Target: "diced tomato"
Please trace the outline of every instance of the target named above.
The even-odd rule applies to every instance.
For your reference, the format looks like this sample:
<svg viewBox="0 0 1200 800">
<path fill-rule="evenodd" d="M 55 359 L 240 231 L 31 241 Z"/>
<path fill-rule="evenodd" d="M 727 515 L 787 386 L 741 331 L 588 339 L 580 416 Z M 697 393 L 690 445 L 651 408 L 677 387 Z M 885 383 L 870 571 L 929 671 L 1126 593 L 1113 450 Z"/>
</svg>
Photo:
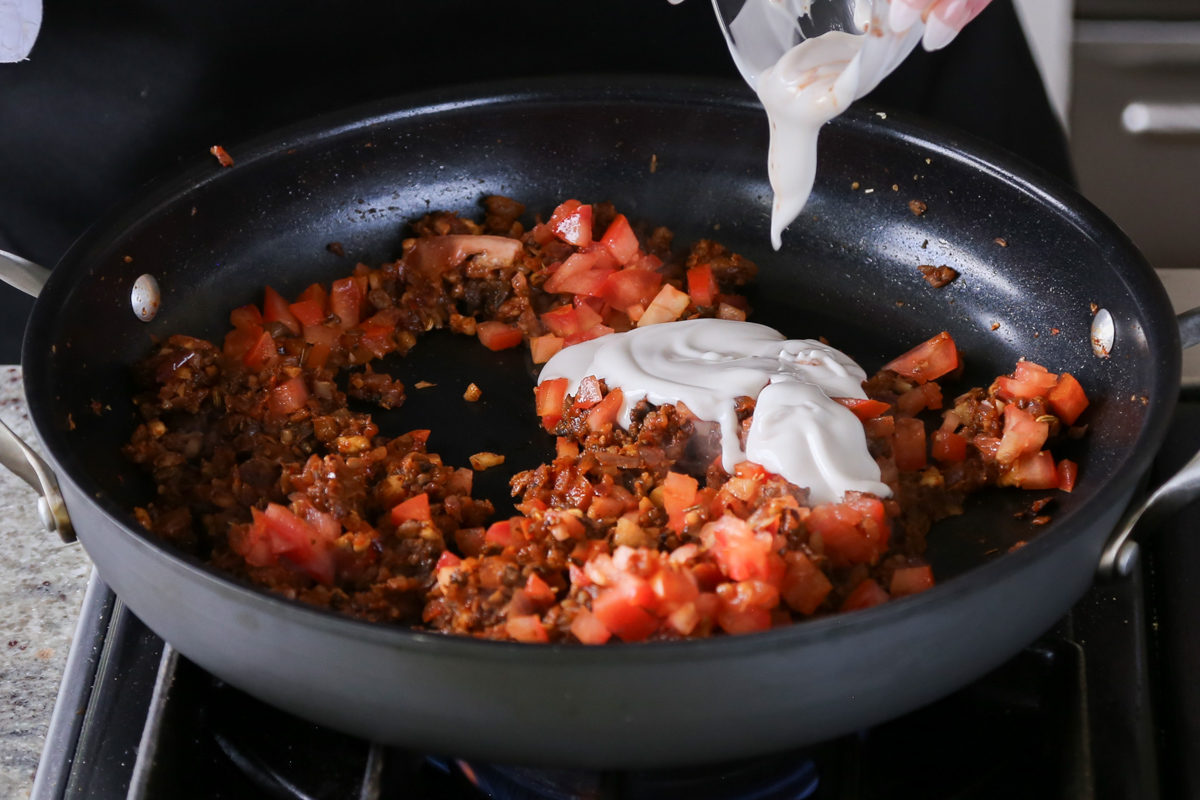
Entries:
<svg viewBox="0 0 1200 800">
<path fill-rule="evenodd" d="M 1072 492 L 1077 479 L 1078 471 L 1078 466 L 1075 462 L 1064 459 L 1059 462 L 1057 467 L 1058 481 L 1058 488 L 1068 493 Z"/>
<path fill-rule="evenodd" d="M 772 550 L 773 538 L 768 532 L 757 532 L 741 519 L 729 513 L 707 524 L 701 529 L 701 539 L 712 554 L 723 573 L 735 581 L 751 579 L 767 581 L 772 577 L 768 556 Z"/>
<path fill-rule="evenodd" d="M 953 340 L 948 332 L 943 332 L 888 363 L 884 368 L 921 383 L 941 377 L 956 369 L 959 362 L 957 349 Z"/>
<path fill-rule="evenodd" d="M 849 409 L 860 419 L 864 421 L 878 417 L 891 407 L 888 403 L 874 400 L 842 397 L 831 398 Z"/>
<path fill-rule="evenodd" d="M 366 297 L 356 278 L 348 277 L 333 282 L 329 300 L 332 313 L 336 315 L 340 321 L 339 325 L 344 331 L 359 324 L 362 303 Z"/>
<path fill-rule="evenodd" d="M 579 447 L 577 443 L 565 437 L 557 437 L 556 442 L 556 458 L 577 458 L 579 455 Z"/>
<path fill-rule="evenodd" d="M 265 322 L 280 322 L 286 326 L 292 335 L 299 335 L 301 331 L 300 323 L 290 310 L 286 300 L 270 287 L 266 285 L 265 292 L 263 315 Z"/>
<path fill-rule="evenodd" d="M 821 570 L 803 553 L 792 551 L 784 555 L 787 566 L 780 591 L 782 599 L 793 609 L 805 615 L 810 615 L 822 604 L 832 588 L 832 584 Z"/>
<path fill-rule="evenodd" d="M 853 509 L 863 516 L 864 520 L 868 519 L 873 520 L 877 527 L 881 528 L 887 524 L 887 513 L 883 502 L 876 497 L 858 492 L 850 491 L 845 494 L 843 504 Z M 864 534 L 874 540 L 874 535 L 864 527 Z"/>
<path fill-rule="evenodd" d="M 547 224 L 550 230 L 561 239 L 569 244 L 581 247 L 585 247 L 591 244 L 592 240 L 593 211 L 591 205 L 582 205 L 578 200 L 567 200 L 556 208 Z"/>
<path fill-rule="evenodd" d="M 765 479 L 768 473 L 764 467 L 752 461 L 743 461 L 735 465 L 734 469 L 734 473 L 737 477 L 757 480 L 761 480 Z"/>
<path fill-rule="evenodd" d="M 615 270 L 597 265 L 598 253 L 579 252 L 571 255 L 558 268 L 544 284 L 545 291 L 553 293 L 568 293 L 586 296 L 599 296 L 608 277 L 614 274 Z"/>
<path fill-rule="evenodd" d="M 1058 488 L 1059 482 L 1058 471 L 1052 455 L 1048 450 L 1035 453 L 1023 455 L 1014 461 L 1006 474 L 1002 476 L 1001 483 L 1005 485 L 1014 485 L 1027 490 L 1041 490 Z"/>
<path fill-rule="evenodd" d="M 329 307 L 328 296 L 328 292 L 318 283 L 314 283 L 304 290 L 297 299 L 297 303 L 306 302 L 310 302 L 315 304 L 320 309 L 322 313 L 327 315 Z"/>
<path fill-rule="evenodd" d="M 597 241 L 580 251 L 582 252 L 596 254 L 595 268 L 608 271 L 614 271 L 619 270 L 621 266 L 609 250 L 601 243 Z"/>
<path fill-rule="evenodd" d="M 640 641 L 651 635 L 658 627 L 658 620 L 642 607 L 636 604 L 628 591 L 620 588 L 610 588 L 600 592 L 593 601 L 592 611 L 597 621 L 623 641 Z"/>
<path fill-rule="evenodd" d="M 998 462 L 1005 465 L 1009 464 L 1019 457 L 1037 453 L 1045 443 L 1049 432 L 1049 423 L 1037 421 L 1031 414 L 1010 403 L 1004 409 L 1004 433 L 995 457 Z"/>
<path fill-rule="evenodd" d="M 435 572 L 439 572 L 446 567 L 453 568 L 458 567 L 462 562 L 461 558 L 447 550 L 442 552 L 435 566 Z"/>
<path fill-rule="evenodd" d="M 485 321 L 477 324 L 477 334 L 482 344 L 490 350 L 497 351 L 519 346 L 523 340 L 523 333 L 519 327 L 496 321 Z"/>
<path fill-rule="evenodd" d="M 248 326 L 244 328 L 236 328 L 226 334 L 223 349 L 224 354 L 232 358 L 242 358 L 259 340 L 263 333 L 262 326 Z"/>
<path fill-rule="evenodd" d="M 717 620 L 722 630 L 732 635 L 739 635 L 768 630 L 771 625 L 771 615 L 769 610 L 757 609 L 752 609 L 741 611 L 722 606 L 718 612 Z"/>
<path fill-rule="evenodd" d="M 919 419 L 911 418 L 900 418 L 895 420 L 895 432 L 892 438 L 893 455 L 898 469 L 905 471 L 913 471 L 925 468 L 927 464 L 926 449 L 926 434 L 924 424 Z"/>
<path fill-rule="evenodd" d="M 594 376 L 587 376 L 580 383 L 579 389 L 574 398 L 574 406 L 583 409 L 591 408 L 601 402 L 604 396 L 601 390 L 599 381 Z"/>
<path fill-rule="evenodd" d="M 884 535 L 881 542 L 877 535 L 879 529 L 878 522 L 872 518 L 870 537 L 861 526 L 865 517 L 861 511 L 844 504 L 822 504 L 813 508 L 806 522 L 809 532 L 820 534 L 825 554 L 835 567 L 842 568 L 873 561 L 886 550 L 888 536 Z"/>
<path fill-rule="evenodd" d="M 324 320 L 327 315 L 321 307 L 316 302 L 309 300 L 295 302 L 289 306 L 290 311 L 301 324 L 305 326 L 317 324 Z"/>
<path fill-rule="evenodd" d="M 363 330 L 365 338 L 377 338 L 395 331 L 396 325 L 396 312 L 390 309 L 378 313 L 361 321 L 360 326 Z"/>
<path fill-rule="evenodd" d="M 691 303 L 691 299 L 687 294 L 680 291 L 669 284 L 665 284 L 661 289 L 641 316 L 637 323 L 638 327 L 674 321 L 684 312 Z"/>
<path fill-rule="evenodd" d="M 1072 425 L 1087 407 L 1089 403 L 1082 387 L 1076 379 L 1068 373 L 1063 373 L 1058 379 L 1057 383 L 1047 396 L 1051 409 L 1065 425 Z"/>
<path fill-rule="evenodd" d="M 506 547 L 511 543 L 512 535 L 511 522 L 506 520 L 494 523 L 488 528 L 485 534 L 484 540 L 486 544 L 492 544 Z"/>
<path fill-rule="evenodd" d="M 256 329 L 261 328 L 264 320 L 257 306 L 253 304 L 249 304 L 233 310 L 230 315 L 230 322 L 235 328 L 242 329 Z"/>
<path fill-rule="evenodd" d="M 625 270 L 648 270 L 651 272 L 662 269 L 662 259 L 655 255 L 651 255 L 638 250 L 629 260 L 625 265 Z"/>
<path fill-rule="evenodd" d="M 250 566 L 263 567 L 277 565 L 278 558 L 272 547 L 271 536 L 266 527 L 264 514 L 253 506 L 251 510 L 253 523 L 245 528 L 235 527 L 231 529 L 229 539 L 231 548 L 243 557 Z"/>
<path fill-rule="evenodd" d="M 275 343 L 270 334 L 264 331 L 246 353 L 243 358 L 243 363 L 253 369 L 261 369 L 266 366 L 277 357 L 277 351 Z"/>
<path fill-rule="evenodd" d="M 603 321 L 601 314 L 589 304 L 590 302 L 581 303 L 577 302 L 575 310 L 579 328 L 575 333 L 576 334 L 589 330 L 598 325 L 602 325 Z M 583 298 L 575 297 L 576 302 L 582 299 L 592 301 L 592 298 Z M 597 300 L 594 302 L 603 302 Z"/>
<path fill-rule="evenodd" d="M 582 329 L 577 310 L 568 304 L 542 314 L 540 318 L 543 324 L 555 335 L 563 338 L 580 332 Z"/>
<path fill-rule="evenodd" d="M 967 451 L 967 441 L 961 434 L 941 430 L 932 433 L 932 454 L 934 459 L 944 463 L 960 462 L 965 460 Z"/>
<path fill-rule="evenodd" d="M 701 616 L 695 602 L 688 602 L 681 605 L 669 614 L 666 621 L 668 625 L 685 636 L 690 635 L 699 622 Z"/>
<path fill-rule="evenodd" d="M 895 419 L 891 416 L 882 416 L 863 421 L 865 431 L 868 436 L 874 438 L 879 438 L 891 436 L 895 433 Z"/>
<path fill-rule="evenodd" d="M 648 583 L 657 600 L 657 613 L 661 616 L 668 616 L 685 604 L 694 602 L 700 594 L 697 581 L 690 570 L 664 566 L 653 575 Z"/>
<path fill-rule="evenodd" d="M 931 568 L 926 566 L 899 568 L 893 574 L 889 589 L 892 598 L 923 592 L 934 586 L 934 580 Z"/>
<path fill-rule="evenodd" d="M 595 431 L 602 430 L 605 426 L 615 424 L 618 415 L 623 401 L 623 392 L 619 387 L 610 391 L 605 397 L 591 412 L 588 417 L 588 425 L 591 430 Z"/>
<path fill-rule="evenodd" d="M 540 576 L 535 573 L 531 573 L 528 577 L 524 590 L 527 596 L 535 602 L 549 604 L 554 602 L 556 598 L 555 592 L 550 587 Z"/>
<path fill-rule="evenodd" d="M 564 345 L 564 340 L 558 336 L 550 335 L 530 338 L 531 354 L 533 363 L 538 364 L 546 363 L 556 354 L 561 350 Z"/>
<path fill-rule="evenodd" d="M 677 534 L 683 534 L 685 526 L 685 511 L 695 505 L 698 486 L 698 482 L 695 478 L 676 472 L 668 472 L 663 485 L 663 505 L 669 517 L 669 525 Z"/>
<path fill-rule="evenodd" d="M 1024 398 L 1029 399 L 1046 396 L 1049 390 L 1056 384 L 1058 376 L 1049 372 L 1043 367 L 1032 362 L 1023 361 L 1018 363 L 1012 376 L 1001 376 L 997 381 L 998 393 L 1002 399 Z"/>
<path fill-rule="evenodd" d="M 887 602 L 889 598 L 888 594 L 872 579 L 867 579 L 858 585 L 845 600 L 841 607 L 841 611 L 847 611 L 863 609 Z"/>
<path fill-rule="evenodd" d="M 254 513 L 257 523 L 261 518 L 261 523 L 270 534 L 273 552 L 286 557 L 315 580 L 327 585 L 332 583 L 334 566 L 328 537 L 281 505 L 269 503 L 265 512 Z"/>
<path fill-rule="evenodd" d="M 545 643 L 549 641 L 548 635 L 541 621 L 540 617 L 534 614 L 511 617 L 506 622 L 506 631 L 511 638 L 523 643 Z"/>
<path fill-rule="evenodd" d="M 557 378 L 544 381 L 539 384 L 536 391 L 536 409 L 538 416 L 543 417 L 553 416 L 557 417 L 562 415 L 568 384 L 568 378 Z"/>
<path fill-rule="evenodd" d="M 896 404 L 898 411 L 905 416 L 915 416 L 926 408 L 933 409 L 940 409 L 943 404 L 943 396 L 937 383 L 932 380 L 899 396 Z"/>
<path fill-rule="evenodd" d="M 308 398 L 308 391 L 303 377 L 297 376 L 273 388 L 269 396 L 268 404 L 269 410 L 273 413 L 283 415 L 291 414 L 303 408 Z"/>
<path fill-rule="evenodd" d="M 636 237 L 626 217 L 622 214 L 618 214 L 610 225 L 602 238 L 602 243 L 612 254 L 621 265 L 628 263 L 639 250 L 639 245 Z"/>
<path fill-rule="evenodd" d="M 651 303 L 659 291 L 662 284 L 662 274 L 642 269 L 628 268 L 608 274 L 599 296 L 615 309 L 624 312 L 632 306 L 640 305 L 644 308 Z"/>
<path fill-rule="evenodd" d="M 303 332 L 305 341 L 312 344 L 322 344 L 331 347 L 337 345 L 342 334 L 339 329 L 326 325 L 306 325 Z"/>
<path fill-rule="evenodd" d="M 712 307 L 715 303 L 715 298 L 720 292 L 714 275 L 711 266 L 706 263 L 687 270 L 687 277 L 688 293 L 694 303 L 698 306 Z"/>
<path fill-rule="evenodd" d="M 325 367 L 331 354 L 331 350 L 330 346 L 322 344 L 311 345 L 304 360 L 304 367 L 317 369 Z"/>
<path fill-rule="evenodd" d="M 592 326 L 586 330 L 569 336 L 564 340 L 564 346 L 570 346 L 601 337 L 615 332 L 613 328 L 600 324 Z"/>
<path fill-rule="evenodd" d="M 1030 361 L 1019 361 L 1014 369 L 1013 378 L 1024 384 L 1038 386 L 1042 388 L 1050 388 L 1054 386 L 1058 379 L 1057 375 L 1049 372 L 1045 367 Z"/>
<path fill-rule="evenodd" d="M 716 589 L 720 602 L 717 618 L 718 623 L 725 632 L 736 635 L 760 631 L 768 629 L 771 623 L 770 610 L 779 604 L 779 593 L 775 588 L 759 580 L 745 580 L 735 583 L 723 583 Z"/>
<path fill-rule="evenodd" d="M 585 608 L 580 608 L 574 618 L 570 627 L 570 632 L 583 644 L 597 645 L 606 643 L 613 635 L 595 616 L 592 612 Z"/>
<path fill-rule="evenodd" d="M 312 345 L 306 357 L 305 366 L 311 368 L 319 368 L 325 365 L 334 347 L 338 344 L 341 334 L 339 329 L 326 325 L 320 324 L 318 325 L 306 325 L 303 332 L 305 341 Z"/>
<path fill-rule="evenodd" d="M 428 522 L 432 520 L 428 494 L 421 492 L 391 508 L 391 519 L 393 523 L 398 525 L 406 521 L 417 521 Z"/>
</svg>

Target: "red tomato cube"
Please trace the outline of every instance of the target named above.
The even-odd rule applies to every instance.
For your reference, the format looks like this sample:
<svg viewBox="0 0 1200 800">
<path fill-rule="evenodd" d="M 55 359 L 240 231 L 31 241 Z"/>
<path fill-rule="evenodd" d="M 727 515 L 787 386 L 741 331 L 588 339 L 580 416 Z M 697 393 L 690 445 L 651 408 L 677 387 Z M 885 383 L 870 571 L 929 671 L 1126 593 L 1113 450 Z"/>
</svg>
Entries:
<svg viewBox="0 0 1200 800">
<path fill-rule="evenodd" d="M 892 371 L 921 383 L 941 377 L 956 369 L 959 363 L 957 351 L 954 341 L 948 332 L 943 332 L 888 363 L 884 368 Z"/>
</svg>

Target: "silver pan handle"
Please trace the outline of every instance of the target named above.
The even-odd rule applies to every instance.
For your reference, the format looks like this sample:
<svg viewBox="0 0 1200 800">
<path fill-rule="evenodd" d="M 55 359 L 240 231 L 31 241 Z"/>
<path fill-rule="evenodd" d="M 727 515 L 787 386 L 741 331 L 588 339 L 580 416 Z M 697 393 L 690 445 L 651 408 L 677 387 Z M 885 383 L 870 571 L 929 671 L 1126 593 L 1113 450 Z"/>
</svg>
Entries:
<svg viewBox="0 0 1200 800">
<path fill-rule="evenodd" d="M 39 515 L 47 530 L 58 533 L 64 542 L 74 542 L 76 537 L 54 473 L 47 463 L 5 424 L 0 420 L 0 463 L 31 486 L 40 496 L 38 502 Z M 36 297 L 50 274 L 48 270 L 27 260 L 0 250 L 0 280 L 27 294 Z"/>
<path fill-rule="evenodd" d="M 1139 536 L 1160 526 L 1170 517 L 1200 498 L 1200 453 L 1196 454 L 1182 469 L 1139 504 L 1128 511 L 1105 546 L 1098 567 L 1098 577 L 1106 580 L 1129 575 L 1134 568 L 1140 555 Z M 1183 349 L 1200 344 L 1200 307 L 1177 316 Z"/>
</svg>

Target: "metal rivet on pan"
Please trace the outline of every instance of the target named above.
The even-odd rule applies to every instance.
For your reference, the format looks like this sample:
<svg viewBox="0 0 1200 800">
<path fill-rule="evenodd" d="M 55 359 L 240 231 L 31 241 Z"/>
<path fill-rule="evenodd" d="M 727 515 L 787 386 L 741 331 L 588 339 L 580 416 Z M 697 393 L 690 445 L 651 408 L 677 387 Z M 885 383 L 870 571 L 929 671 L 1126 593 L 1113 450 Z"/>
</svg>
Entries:
<svg viewBox="0 0 1200 800">
<path fill-rule="evenodd" d="M 151 274 L 143 274 L 134 283 L 131 293 L 131 302 L 134 313 L 142 322 L 148 322 L 154 319 L 159 309 L 160 303 L 160 289 L 156 280 Z"/>
<path fill-rule="evenodd" d="M 1092 348 L 1097 357 L 1108 358 L 1113 346 L 1115 334 L 1115 326 L 1111 314 L 1105 309 L 1100 309 L 1095 315 L 1091 327 L 1091 338 Z"/>
</svg>

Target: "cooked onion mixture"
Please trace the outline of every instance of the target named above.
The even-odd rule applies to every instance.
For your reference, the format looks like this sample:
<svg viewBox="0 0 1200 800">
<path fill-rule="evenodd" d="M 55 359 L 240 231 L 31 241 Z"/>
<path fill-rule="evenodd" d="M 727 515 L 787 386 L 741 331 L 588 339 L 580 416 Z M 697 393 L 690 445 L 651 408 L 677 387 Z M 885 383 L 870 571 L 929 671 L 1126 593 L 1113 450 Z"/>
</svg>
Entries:
<svg viewBox="0 0 1200 800">
<path fill-rule="evenodd" d="M 890 363 L 865 384 L 868 399 L 844 401 L 860 419 L 892 499 L 849 492 L 839 504 L 810 505 L 807 491 L 747 461 L 727 474 L 707 423 L 694 419 L 684 406 L 638 404 L 628 431 L 616 424 L 621 392 L 591 378 L 571 397 L 565 379 L 545 381 L 529 403 L 557 444 L 557 458 L 510 480 L 519 516 L 494 521 L 491 503 L 471 498 L 473 470 L 426 451 L 427 430 L 383 437 L 370 415 L 349 410 L 347 396 L 395 408 L 406 398 L 403 383 L 371 365 L 392 353 L 406 354 L 432 328 L 447 328 L 497 350 L 530 344 L 534 363 L 544 363 L 561 348 L 633 327 L 703 317 L 744 320 L 751 309 L 738 291 L 756 276 L 755 264 L 706 239 L 678 253 L 666 228 L 638 232 L 608 204 L 562 203 L 547 222 L 523 229 L 521 203 L 491 196 L 483 224 L 441 211 L 416 221 L 399 260 L 373 269 L 363 264 L 328 287 L 315 283 L 291 303 L 267 286 L 263 303 L 234 309 L 223 346 L 179 334 L 159 344 L 136 368 L 142 418 L 124 454 L 152 474 L 159 494 L 135 514 L 148 530 L 232 574 L 285 596 L 372 620 L 485 638 L 594 644 L 746 633 L 888 601 L 932 587 L 931 567 L 921 558 L 931 523 L 962 512 L 965 495 L 989 485 L 1072 491 L 1078 468 L 1043 448 L 1074 424 L 1088 402 L 1077 380 L 1022 360 L 1012 374 L 947 402 L 936 379 L 955 377 L 963 368 L 953 340 L 944 332 Z M 737 410 L 744 434 L 754 413 L 754 401 L 745 397 Z"/>
</svg>

